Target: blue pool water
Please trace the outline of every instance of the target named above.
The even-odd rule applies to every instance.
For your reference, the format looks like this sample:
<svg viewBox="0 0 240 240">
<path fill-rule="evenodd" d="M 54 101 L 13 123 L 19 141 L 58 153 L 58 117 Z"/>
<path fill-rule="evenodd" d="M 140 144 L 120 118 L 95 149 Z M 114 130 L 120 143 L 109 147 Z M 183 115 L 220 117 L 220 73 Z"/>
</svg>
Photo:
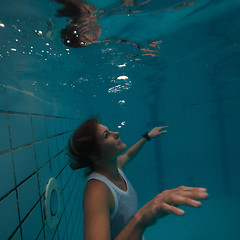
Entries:
<svg viewBox="0 0 240 240">
<path fill-rule="evenodd" d="M 210 196 L 199 209 L 183 207 L 187 214 L 183 217 L 168 216 L 146 231 L 145 236 L 146 240 L 220 240 L 240 238 L 239 224 L 240 168 L 240 39 L 239 22 L 240 1 L 236 0 L 156 1 L 135 1 L 135 6 L 121 6 L 118 0 L 90 1 L 99 11 L 98 23 L 101 28 L 100 43 L 94 43 L 82 48 L 71 48 L 64 45 L 60 38 L 60 30 L 66 26 L 67 19 L 54 16 L 61 5 L 49 0 L 5 0 L 0 2 L 0 123 L 1 127 L 0 146 L 0 227 L 1 239 L 31 240 L 36 239 L 59 239 L 70 240 L 83 239 L 82 198 L 85 180 L 81 171 L 73 171 L 67 166 L 66 143 L 73 130 L 89 116 L 97 115 L 103 123 L 113 130 L 119 131 L 122 139 L 130 146 L 140 139 L 141 134 L 158 125 L 168 125 L 168 133 L 148 143 L 126 170 L 126 174 L 138 192 L 139 208 L 161 191 L 177 187 L 181 185 L 207 187 Z M 57 178 L 61 195 L 61 213 L 56 227 L 51 230 L 47 228 L 44 218 L 44 197 L 45 187 L 50 177 Z"/>
</svg>

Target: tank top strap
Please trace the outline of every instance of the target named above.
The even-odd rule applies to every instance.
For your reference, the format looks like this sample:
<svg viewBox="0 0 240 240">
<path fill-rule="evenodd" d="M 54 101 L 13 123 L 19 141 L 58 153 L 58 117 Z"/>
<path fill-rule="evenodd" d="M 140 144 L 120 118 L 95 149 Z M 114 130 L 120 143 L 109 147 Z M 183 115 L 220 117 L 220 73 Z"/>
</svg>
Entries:
<svg viewBox="0 0 240 240">
<path fill-rule="evenodd" d="M 119 172 L 127 184 L 128 180 L 126 176 L 125 176 L 124 172 L 119 169 L 118 170 Z"/>
</svg>

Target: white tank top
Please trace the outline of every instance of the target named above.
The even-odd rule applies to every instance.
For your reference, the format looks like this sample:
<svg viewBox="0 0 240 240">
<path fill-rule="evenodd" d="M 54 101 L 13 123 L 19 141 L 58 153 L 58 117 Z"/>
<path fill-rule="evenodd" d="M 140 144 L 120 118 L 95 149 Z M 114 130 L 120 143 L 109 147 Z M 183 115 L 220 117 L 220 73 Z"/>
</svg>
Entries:
<svg viewBox="0 0 240 240">
<path fill-rule="evenodd" d="M 124 173 L 119 169 L 118 170 L 121 175 L 125 181 L 127 187 L 127 191 L 122 190 L 109 180 L 109 179 L 102 175 L 98 173 L 94 172 L 88 177 L 88 181 L 92 179 L 95 179 L 100 181 L 106 184 L 111 191 L 113 195 L 115 203 L 115 207 L 110 217 L 110 221 L 111 239 L 114 239 L 121 231 L 127 224 L 132 218 L 135 214 L 137 210 L 137 195 L 133 187 L 126 177 Z M 144 240 L 144 237 L 141 239 Z"/>
</svg>

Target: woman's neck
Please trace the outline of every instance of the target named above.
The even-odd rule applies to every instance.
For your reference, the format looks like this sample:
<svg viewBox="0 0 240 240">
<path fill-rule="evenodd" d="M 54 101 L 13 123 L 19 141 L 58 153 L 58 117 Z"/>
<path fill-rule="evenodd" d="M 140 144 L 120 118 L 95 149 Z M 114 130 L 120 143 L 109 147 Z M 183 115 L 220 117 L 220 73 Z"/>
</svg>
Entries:
<svg viewBox="0 0 240 240">
<path fill-rule="evenodd" d="M 103 163 L 97 167 L 95 171 L 103 175 L 109 179 L 115 180 L 116 181 L 120 179 L 120 176 L 117 165 L 117 160 L 113 161 L 103 161 L 108 163 L 104 164 Z"/>
</svg>

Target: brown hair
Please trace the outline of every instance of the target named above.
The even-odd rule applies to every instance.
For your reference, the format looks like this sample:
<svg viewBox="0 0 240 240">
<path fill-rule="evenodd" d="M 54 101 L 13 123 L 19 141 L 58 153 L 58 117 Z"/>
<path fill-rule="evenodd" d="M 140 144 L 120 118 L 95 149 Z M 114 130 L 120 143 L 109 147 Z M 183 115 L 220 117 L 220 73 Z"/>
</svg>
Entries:
<svg viewBox="0 0 240 240">
<path fill-rule="evenodd" d="M 65 28 L 61 30 L 61 37 L 62 41 L 66 46 L 74 48 L 83 47 L 87 46 L 85 44 L 86 40 L 82 34 L 78 32 L 79 27 L 72 25 L 74 26 L 68 26 Z"/>
<path fill-rule="evenodd" d="M 101 156 L 100 148 L 97 141 L 96 136 L 97 126 L 100 122 L 96 119 L 98 118 L 94 118 L 86 121 L 82 124 L 80 126 L 73 134 L 69 140 L 68 145 L 68 150 L 70 159 L 69 160 L 70 167 L 74 170 L 79 169 L 86 168 L 87 170 L 86 174 L 85 172 L 85 176 L 89 175 L 95 170 L 93 160 L 99 159 Z"/>
</svg>

